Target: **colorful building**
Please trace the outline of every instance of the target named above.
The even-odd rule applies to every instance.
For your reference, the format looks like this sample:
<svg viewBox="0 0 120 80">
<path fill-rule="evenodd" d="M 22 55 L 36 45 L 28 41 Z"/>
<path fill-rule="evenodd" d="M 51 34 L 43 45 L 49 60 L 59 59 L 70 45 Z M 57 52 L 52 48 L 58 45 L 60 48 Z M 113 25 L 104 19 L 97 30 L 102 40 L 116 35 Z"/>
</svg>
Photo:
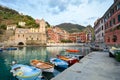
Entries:
<svg viewBox="0 0 120 80">
<path fill-rule="evenodd" d="M 87 36 L 85 35 L 88 35 L 84 32 L 80 32 L 76 33 L 71 33 L 69 36 L 69 40 L 70 40 L 75 43 L 83 42 L 87 42 Z"/>
<path fill-rule="evenodd" d="M 106 12 L 103 16 L 105 23 L 105 43 L 109 45 L 115 45 L 119 44 L 120 46 L 120 0 L 114 0 L 114 3 L 112 5 Z"/>
<path fill-rule="evenodd" d="M 54 32 L 53 28 L 48 28 L 47 31 L 47 38 L 48 36 L 47 41 L 49 43 L 59 43 L 60 42 L 60 38 L 58 34 L 55 32 Z"/>
<path fill-rule="evenodd" d="M 69 36 L 69 33 L 64 30 L 61 29 L 57 27 L 51 27 L 47 29 L 48 40 L 46 41 L 49 43 L 60 43 L 62 39 L 63 40 L 68 40 Z"/>
<path fill-rule="evenodd" d="M 98 19 L 97 19 L 95 23 L 94 24 L 95 39 L 95 42 L 100 43 L 104 43 L 104 34 L 105 30 L 104 23 L 104 18 L 103 17 Z"/>
</svg>

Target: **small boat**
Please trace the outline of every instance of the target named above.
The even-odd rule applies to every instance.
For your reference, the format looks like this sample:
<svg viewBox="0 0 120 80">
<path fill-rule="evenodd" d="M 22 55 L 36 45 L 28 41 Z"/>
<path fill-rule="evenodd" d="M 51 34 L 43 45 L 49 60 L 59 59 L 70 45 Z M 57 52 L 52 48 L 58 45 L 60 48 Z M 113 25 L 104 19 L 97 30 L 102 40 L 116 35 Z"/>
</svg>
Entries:
<svg viewBox="0 0 120 80">
<path fill-rule="evenodd" d="M 109 49 L 109 56 L 111 57 L 115 57 L 115 53 L 118 52 L 120 52 L 120 48 L 112 47 L 113 48 Z"/>
<path fill-rule="evenodd" d="M 80 50 L 70 49 L 66 49 L 67 52 L 80 52 Z"/>
<path fill-rule="evenodd" d="M 4 51 L 2 50 L 4 49 L 0 48 L 0 52 Z"/>
<path fill-rule="evenodd" d="M 84 56 L 83 55 L 75 54 L 65 54 L 67 55 L 63 55 L 69 58 L 75 58 L 79 60 L 83 58 Z"/>
<path fill-rule="evenodd" d="M 17 48 L 15 47 L 8 47 L 4 48 L 4 50 L 17 50 Z"/>
<path fill-rule="evenodd" d="M 79 61 L 77 58 L 73 57 L 68 57 L 60 55 L 57 55 L 57 59 L 58 58 L 65 61 L 70 65 L 72 65 L 76 63 L 76 62 L 80 62 Z"/>
<path fill-rule="evenodd" d="M 69 65 L 66 61 L 56 58 L 51 58 L 50 61 L 51 63 L 58 67 L 66 69 L 64 68 L 68 68 L 68 64 Z"/>
<path fill-rule="evenodd" d="M 116 60 L 120 62 L 120 48 L 112 47 L 109 51 L 109 56 L 111 57 L 115 57 Z"/>
<path fill-rule="evenodd" d="M 13 77 L 14 75 L 17 79 L 22 80 L 39 80 L 37 79 L 41 80 L 42 79 L 38 76 L 42 76 L 42 71 L 39 69 L 32 66 L 25 65 L 21 64 L 14 64 L 11 69 L 12 74 L 13 72 Z"/>
<path fill-rule="evenodd" d="M 38 60 L 34 59 L 36 60 L 31 60 L 30 63 L 31 65 L 42 70 L 44 72 L 54 72 L 54 65 L 47 62 L 45 62 Z"/>
</svg>

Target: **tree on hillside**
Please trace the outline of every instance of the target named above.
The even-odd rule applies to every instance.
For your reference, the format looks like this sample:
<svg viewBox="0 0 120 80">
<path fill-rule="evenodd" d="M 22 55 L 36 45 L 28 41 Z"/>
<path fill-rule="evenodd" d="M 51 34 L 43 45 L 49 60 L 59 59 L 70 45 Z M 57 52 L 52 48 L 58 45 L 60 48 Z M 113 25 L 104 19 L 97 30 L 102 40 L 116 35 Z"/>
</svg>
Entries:
<svg viewBox="0 0 120 80">
<path fill-rule="evenodd" d="M 51 25 L 47 22 L 46 21 L 47 26 L 45 27 L 49 28 L 50 26 Z"/>
</svg>

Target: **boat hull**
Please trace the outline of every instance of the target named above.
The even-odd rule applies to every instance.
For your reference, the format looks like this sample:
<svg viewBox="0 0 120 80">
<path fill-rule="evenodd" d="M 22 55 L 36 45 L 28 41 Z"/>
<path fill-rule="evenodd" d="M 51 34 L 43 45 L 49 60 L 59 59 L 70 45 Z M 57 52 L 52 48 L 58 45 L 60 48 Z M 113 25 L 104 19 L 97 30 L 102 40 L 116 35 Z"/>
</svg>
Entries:
<svg viewBox="0 0 120 80">
<path fill-rule="evenodd" d="M 116 52 L 120 52 L 120 48 L 111 47 L 113 48 L 109 49 L 109 56 L 111 57 L 115 57 L 116 56 Z"/>
<path fill-rule="evenodd" d="M 58 58 L 65 61 L 69 64 L 69 66 L 74 64 L 80 61 L 76 58 L 69 58 L 65 56 L 59 55 L 57 55 Z"/>
<path fill-rule="evenodd" d="M 67 62 L 57 58 L 52 58 L 51 57 L 50 62 L 56 66 L 57 67 L 64 68 L 68 68 L 68 64 L 69 65 Z"/>
<path fill-rule="evenodd" d="M 47 62 L 45 62 L 38 60 L 34 59 L 36 60 L 31 60 L 30 64 L 35 67 L 40 69 L 44 72 L 54 72 L 54 65 Z"/>
<path fill-rule="evenodd" d="M 81 52 L 78 50 L 66 49 L 67 52 Z"/>
<path fill-rule="evenodd" d="M 13 64 L 11 71 L 13 74 L 13 76 L 17 76 L 15 77 L 21 80 L 35 80 L 39 77 L 37 76 L 41 76 L 42 72 L 41 70 L 34 67 L 20 64 L 15 64 L 14 66 Z"/>
</svg>

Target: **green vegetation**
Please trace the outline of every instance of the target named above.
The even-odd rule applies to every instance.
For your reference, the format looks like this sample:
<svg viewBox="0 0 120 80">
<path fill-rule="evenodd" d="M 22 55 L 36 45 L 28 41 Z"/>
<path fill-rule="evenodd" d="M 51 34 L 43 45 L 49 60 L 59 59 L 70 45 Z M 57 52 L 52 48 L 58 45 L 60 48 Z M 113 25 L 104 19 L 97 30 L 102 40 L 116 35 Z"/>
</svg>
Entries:
<svg viewBox="0 0 120 80">
<path fill-rule="evenodd" d="M 23 28 L 36 28 L 40 26 L 34 22 L 36 21 L 30 16 L 21 14 L 20 15 L 17 11 L 7 8 L 8 7 L 4 7 L 0 6 L 0 28 L 5 29 L 6 27 L 6 25 L 10 25 L 15 24 L 17 25 L 17 27 L 21 28 L 21 26 L 18 26 L 18 22 L 26 22 L 26 26 Z"/>
<path fill-rule="evenodd" d="M 86 27 L 76 24 L 68 23 L 62 23 L 64 24 L 56 25 L 56 27 L 58 27 L 69 32 L 69 33 L 78 32 L 85 32 L 86 34 L 90 34 L 88 33 L 92 34 L 92 41 L 96 40 L 95 39 L 94 33 L 94 29 L 91 25 L 87 25 Z M 64 39 L 63 42 L 65 42 Z"/>
<path fill-rule="evenodd" d="M 47 24 L 46 27 L 49 28 L 50 26 L 50 25 L 47 21 L 46 24 Z"/>
<path fill-rule="evenodd" d="M 66 43 L 71 43 L 73 41 L 69 40 L 61 40 L 61 42 Z"/>
<path fill-rule="evenodd" d="M 6 30 L 6 25 L 4 24 L 0 24 L 0 29 L 2 29 Z"/>
<path fill-rule="evenodd" d="M 77 24 L 67 23 L 63 23 L 59 25 L 56 25 L 56 27 L 58 27 L 69 32 L 70 33 L 77 32 L 81 32 L 84 28 L 85 30 L 85 27 Z"/>
</svg>

